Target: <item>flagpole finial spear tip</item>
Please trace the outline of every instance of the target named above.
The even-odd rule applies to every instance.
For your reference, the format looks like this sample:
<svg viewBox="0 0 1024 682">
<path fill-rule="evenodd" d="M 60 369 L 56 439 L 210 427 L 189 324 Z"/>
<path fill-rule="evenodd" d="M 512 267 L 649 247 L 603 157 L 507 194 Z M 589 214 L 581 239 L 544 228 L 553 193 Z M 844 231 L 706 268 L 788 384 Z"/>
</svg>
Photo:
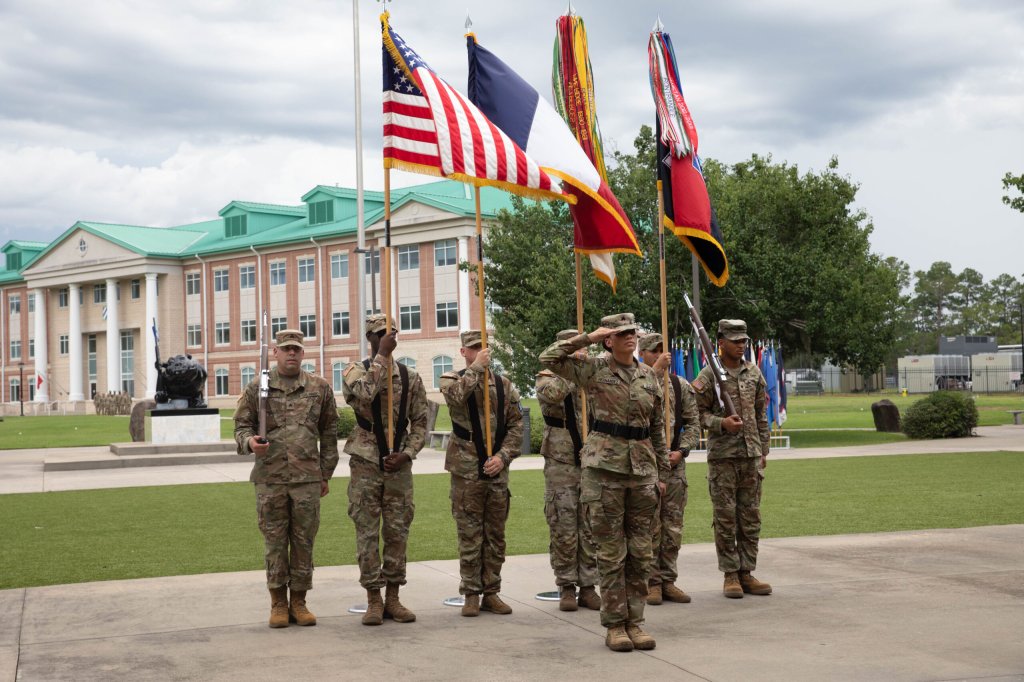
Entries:
<svg viewBox="0 0 1024 682">
<path fill-rule="evenodd" d="M 653 32 L 660 33 L 664 31 L 664 26 L 661 19 L 659 15 L 653 28 Z"/>
<path fill-rule="evenodd" d="M 576 15 L 576 11 L 572 4 L 572 0 L 569 0 L 568 5 L 568 12 L 567 12 L 569 16 L 574 16 Z"/>
<path fill-rule="evenodd" d="M 465 22 L 465 28 L 467 32 L 472 30 L 473 24 L 467 7 L 467 14 Z"/>
</svg>

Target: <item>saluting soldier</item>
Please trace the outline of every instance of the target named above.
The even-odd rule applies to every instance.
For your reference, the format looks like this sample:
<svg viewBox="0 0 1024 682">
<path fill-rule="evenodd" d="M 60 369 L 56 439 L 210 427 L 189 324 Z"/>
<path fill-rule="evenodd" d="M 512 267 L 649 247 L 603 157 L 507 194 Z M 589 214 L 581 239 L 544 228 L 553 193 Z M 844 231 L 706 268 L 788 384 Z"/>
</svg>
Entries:
<svg viewBox="0 0 1024 682">
<path fill-rule="evenodd" d="M 368 607 L 362 619 L 363 625 L 380 625 L 386 617 L 402 623 L 416 621 L 416 615 L 399 601 L 399 590 L 406 582 L 406 548 L 414 511 L 412 462 L 425 444 L 428 413 L 427 399 L 421 376 L 400 363 L 391 361 L 392 413 L 386 413 L 388 364 L 397 345 L 397 331 L 386 334 L 386 315 L 376 314 L 366 318 L 366 333 L 372 358 L 349 364 L 343 372 L 343 392 L 346 403 L 354 409 L 357 425 L 345 444 L 344 452 L 350 455 L 351 475 L 348 490 L 348 514 L 355 524 L 360 583 L 367 591 Z M 394 423 L 394 444 L 389 450 L 387 436 L 389 423 Z M 387 588 L 382 602 L 381 587 Z M 379 548 L 383 535 L 383 551 Z"/>
<path fill-rule="evenodd" d="M 486 446 L 483 376 L 490 363 L 490 349 L 482 349 L 481 331 L 469 330 L 461 333 L 461 354 L 467 363 L 464 370 L 442 374 L 439 388 L 446 401 L 452 422 L 452 435 L 446 452 L 445 469 L 451 473 L 451 503 L 458 536 L 461 581 L 459 590 L 465 597 L 462 616 L 477 617 L 481 609 L 499 614 L 510 614 L 513 610 L 499 598 L 501 583 L 500 571 L 505 559 L 505 525 L 509 510 L 508 466 L 521 452 L 523 432 L 519 393 L 506 377 L 487 370 L 493 455 L 488 456 Z"/>
<path fill-rule="evenodd" d="M 679 603 L 689 603 L 692 598 L 674 584 L 678 578 L 678 560 L 684 525 L 684 512 L 688 498 L 688 485 L 685 470 L 685 460 L 691 450 L 698 445 L 700 434 L 699 418 L 693 389 L 687 381 L 670 372 L 670 389 L 667 397 L 671 440 L 669 447 L 669 461 L 671 472 L 666 482 L 666 489 L 661 498 L 652 536 L 654 558 L 650 577 L 647 605 L 659 605 L 664 600 Z M 671 354 L 664 351 L 662 334 L 650 333 L 642 337 L 638 343 L 640 356 L 644 363 L 652 367 L 660 383 L 664 386 L 664 372 L 671 364 Z"/>
<path fill-rule="evenodd" d="M 595 589 L 598 579 L 594 547 L 585 508 L 580 502 L 581 461 L 580 454 L 583 445 L 581 433 L 582 416 L 577 386 L 545 368 L 537 376 L 535 388 L 545 424 L 541 452 L 544 457 L 545 495 L 544 510 L 550 533 L 549 554 L 560 595 L 559 610 L 575 611 L 580 606 L 599 611 L 600 601 Z M 580 334 L 576 329 L 567 329 L 556 334 L 556 341 L 570 339 Z"/>
<path fill-rule="evenodd" d="M 637 326 L 631 313 L 604 316 L 597 330 L 555 343 L 542 353 L 539 360 L 554 373 L 586 390 L 593 419 L 582 451 L 581 502 L 587 507 L 601 582 L 601 624 L 607 628 L 606 646 L 615 651 L 655 648 L 656 640 L 642 629 L 652 557 L 651 535 L 659 496 L 670 473 L 662 412 L 662 388 L 653 370 L 635 360 Z M 593 343 L 601 343 L 608 352 L 604 357 L 576 357 L 575 352 Z"/>
<path fill-rule="evenodd" d="M 277 333 L 273 353 L 278 365 L 270 371 L 267 404 L 267 443 L 257 441 L 259 418 L 259 380 L 251 382 L 240 396 L 234 418 L 234 435 L 240 454 L 255 454 L 255 464 L 249 479 L 255 484 L 259 527 L 264 537 L 267 585 L 271 596 L 270 628 L 286 628 L 290 621 L 305 626 L 316 624 L 316 619 L 306 606 L 305 595 L 312 587 L 313 547 L 320 520 L 320 498 L 329 493 L 329 482 L 338 463 L 337 434 L 337 408 L 333 390 L 325 380 L 302 370 L 301 363 L 304 356 L 303 335 L 299 330 L 284 330 Z"/>
<path fill-rule="evenodd" d="M 770 441 L 770 433 L 766 415 L 766 382 L 756 364 L 744 361 L 744 351 L 749 340 L 745 321 L 724 319 L 719 322 L 717 337 L 722 365 L 726 371 L 725 389 L 732 399 L 738 414 L 726 417 L 716 392 L 713 370 L 710 366 L 703 369 L 693 383 L 702 425 L 709 431 L 708 456 L 708 481 L 713 510 L 713 522 L 719 569 L 725 574 L 723 592 L 727 598 L 742 598 L 744 594 L 767 595 L 773 590 L 770 585 L 756 579 L 752 574 L 756 564 L 761 526 L 760 503 L 763 481 Z"/>
</svg>

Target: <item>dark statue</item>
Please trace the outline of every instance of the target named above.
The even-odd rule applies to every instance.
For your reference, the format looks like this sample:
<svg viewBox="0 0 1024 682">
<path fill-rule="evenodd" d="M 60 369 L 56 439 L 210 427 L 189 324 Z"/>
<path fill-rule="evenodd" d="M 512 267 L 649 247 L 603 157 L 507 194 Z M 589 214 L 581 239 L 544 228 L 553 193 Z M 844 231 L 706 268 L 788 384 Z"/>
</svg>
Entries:
<svg viewBox="0 0 1024 682">
<path fill-rule="evenodd" d="M 176 355 L 162 363 L 157 360 L 156 364 L 158 375 L 155 395 L 156 409 L 170 409 L 203 408 L 207 407 L 203 393 L 208 374 L 205 368 L 190 355 Z"/>
</svg>

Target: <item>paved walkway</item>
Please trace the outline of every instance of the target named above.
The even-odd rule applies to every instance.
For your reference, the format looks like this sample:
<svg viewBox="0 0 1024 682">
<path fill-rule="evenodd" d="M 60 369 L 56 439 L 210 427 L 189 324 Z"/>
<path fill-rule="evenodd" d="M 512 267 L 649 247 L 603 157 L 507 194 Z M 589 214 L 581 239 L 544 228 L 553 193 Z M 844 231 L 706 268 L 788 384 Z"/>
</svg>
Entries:
<svg viewBox="0 0 1024 682">
<path fill-rule="evenodd" d="M 115 457 L 106 446 L 100 447 L 0 451 L 0 494 L 85 489 L 241 481 L 247 481 L 252 467 L 251 459 L 239 457 L 239 463 L 101 469 L 80 471 L 43 471 L 43 460 L 91 460 Z M 923 441 L 908 441 L 872 445 L 825 448 L 799 448 L 773 451 L 771 459 L 809 459 L 834 457 L 989 451 L 1001 450 L 1024 451 L 1024 426 L 1003 425 L 979 428 L 976 438 Z M 413 466 L 416 473 L 443 473 L 444 454 L 439 450 L 424 449 Z M 522 457 L 512 464 L 512 470 L 543 469 L 543 459 L 539 457 Z M 348 456 L 342 455 L 335 477 L 348 477 Z M 687 461 L 705 462 L 703 453 L 694 453 Z"/>
<path fill-rule="evenodd" d="M 0 682 L 44 680 L 364 680 L 387 679 L 442 680 L 784 680 L 791 682 L 830 680 L 1024 680 L 1024 524 L 966 529 L 763 540 L 759 576 L 774 585 L 773 596 L 724 599 L 712 544 L 684 545 L 679 562 L 686 578 L 679 583 L 694 596 L 693 604 L 647 607 L 647 627 L 659 644 L 652 652 L 612 653 L 606 649 L 596 612 L 559 613 L 556 604 L 535 600 L 536 592 L 552 589 L 547 555 L 516 556 L 505 563 L 503 593 L 515 613 L 467 619 L 441 601 L 457 592 L 458 566 L 454 560 L 411 563 L 403 600 L 419 615 L 417 623 L 366 628 L 347 608 L 365 602 L 355 566 L 318 567 L 309 603 L 320 619 L 317 628 L 267 629 L 268 600 L 260 571 L 93 583 L 0 591 Z"/>
</svg>

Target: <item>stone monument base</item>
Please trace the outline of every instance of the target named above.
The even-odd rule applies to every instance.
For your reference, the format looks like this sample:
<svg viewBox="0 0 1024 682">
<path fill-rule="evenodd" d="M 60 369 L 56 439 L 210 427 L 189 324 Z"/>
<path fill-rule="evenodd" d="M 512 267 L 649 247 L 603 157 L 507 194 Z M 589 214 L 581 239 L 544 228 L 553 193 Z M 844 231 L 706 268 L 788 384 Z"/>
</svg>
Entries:
<svg viewBox="0 0 1024 682">
<path fill-rule="evenodd" d="M 219 443 L 221 439 L 220 432 L 221 428 L 219 410 L 215 408 L 189 408 L 187 409 L 169 409 L 160 410 L 154 409 L 150 411 L 151 423 L 151 442 L 155 444 L 178 443 Z"/>
</svg>

